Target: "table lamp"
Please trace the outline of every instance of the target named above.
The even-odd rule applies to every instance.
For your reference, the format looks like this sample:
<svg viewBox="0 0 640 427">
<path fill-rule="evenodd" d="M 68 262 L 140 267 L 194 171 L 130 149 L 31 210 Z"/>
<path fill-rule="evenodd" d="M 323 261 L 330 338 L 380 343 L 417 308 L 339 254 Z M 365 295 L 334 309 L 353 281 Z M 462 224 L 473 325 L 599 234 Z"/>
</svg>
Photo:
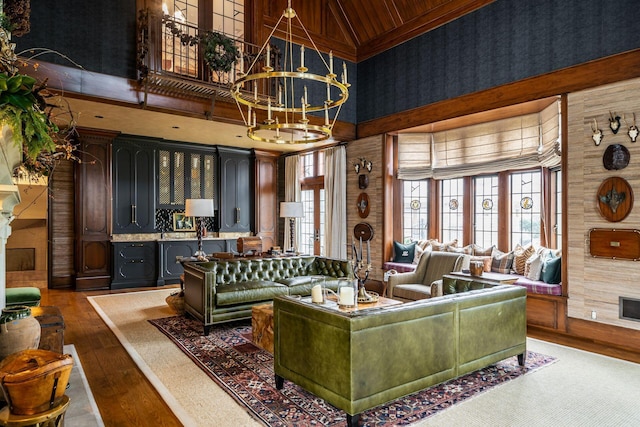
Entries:
<svg viewBox="0 0 640 427">
<path fill-rule="evenodd" d="M 295 219 L 304 217 L 303 202 L 280 202 L 280 218 L 289 218 L 290 226 L 290 251 L 294 251 L 295 231 Z"/>
<path fill-rule="evenodd" d="M 203 217 L 210 217 L 214 216 L 214 206 L 213 199 L 187 199 L 185 206 L 185 216 L 190 217 L 196 217 L 196 231 L 198 242 L 198 249 L 194 254 L 195 258 L 206 257 L 206 253 L 203 250 L 202 239 L 204 223 L 202 220 Z"/>
</svg>

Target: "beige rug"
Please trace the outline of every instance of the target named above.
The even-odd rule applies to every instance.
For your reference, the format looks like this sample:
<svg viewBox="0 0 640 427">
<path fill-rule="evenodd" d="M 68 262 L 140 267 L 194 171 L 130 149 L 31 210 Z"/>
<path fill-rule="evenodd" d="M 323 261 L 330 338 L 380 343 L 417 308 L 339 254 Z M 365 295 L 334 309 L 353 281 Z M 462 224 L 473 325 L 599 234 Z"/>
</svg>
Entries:
<svg viewBox="0 0 640 427">
<path fill-rule="evenodd" d="M 415 425 L 422 426 L 624 426 L 640 425 L 640 413 L 637 409 L 638 384 L 640 384 L 640 365 L 543 342 L 529 338 L 528 349 L 556 357 L 559 361 L 531 375 L 526 375 L 457 405 Z M 89 297 L 90 302 L 119 339 L 143 372 L 154 385 L 178 418 L 187 426 L 258 426 L 257 422 L 224 391 L 211 380 L 181 351 L 146 320 L 174 315 L 164 300 L 174 289 L 168 289 Z"/>
</svg>

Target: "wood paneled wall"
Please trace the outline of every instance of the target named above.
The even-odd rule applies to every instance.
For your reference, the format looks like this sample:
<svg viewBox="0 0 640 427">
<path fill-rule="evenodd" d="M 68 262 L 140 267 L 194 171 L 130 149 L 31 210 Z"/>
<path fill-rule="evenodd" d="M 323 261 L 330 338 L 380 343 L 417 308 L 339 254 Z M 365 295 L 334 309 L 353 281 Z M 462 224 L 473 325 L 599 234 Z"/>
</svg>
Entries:
<svg viewBox="0 0 640 427">
<path fill-rule="evenodd" d="M 75 216 L 74 211 L 74 166 L 72 162 L 64 160 L 59 162 L 49 179 L 49 186 L 50 194 L 48 211 L 49 241 L 48 261 L 49 279 L 49 288 L 56 288 L 72 287 L 75 278 L 74 257 L 75 253 L 74 246 L 75 242 L 74 223 Z"/>
<path fill-rule="evenodd" d="M 619 296 L 640 299 L 640 264 L 634 261 L 594 258 L 590 255 L 588 238 L 590 228 L 640 229 L 640 210 L 636 206 L 625 219 L 616 223 L 608 222 L 598 211 L 596 194 L 602 181 L 613 176 L 623 177 L 637 194 L 640 190 L 640 142 L 633 144 L 627 134 L 628 126 L 632 124 L 634 112 L 640 124 L 640 78 L 568 94 L 568 136 L 566 158 L 566 180 L 568 228 L 564 234 L 567 240 L 568 317 L 592 321 L 592 311 L 596 312 L 596 322 L 640 330 L 640 322 L 619 319 Z M 603 165 L 603 155 L 609 144 L 622 144 L 630 151 L 630 162 L 626 168 L 619 170 L 607 170 Z M 627 124 L 623 121 L 619 132 L 614 135 L 609 126 L 610 112 L 626 118 Z M 604 136 L 602 143 L 597 147 L 591 137 L 595 119 Z"/>
<path fill-rule="evenodd" d="M 384 231 L 384 205 L 381 195 L 384 194 L 383 187 L 383 177 L 385 169 L 383 152 L 385 146 L 383 136 L 377 136 L 350 142 L 347 147 L 347 192 L 346 196 L 347 216 L 347 245 L 351 244 L 354 226 L 361 222 L 369 223 L 375 232 L 370 243 L 372 268 L 369 279 L 381 281 L 383 277 L 382 267 L 383 263 L 384 243 L 383 235 Z M 370 208 L 367 218 L 361 218 L 358 213 L 357 202 L 358 197 L 362 193 L 366 193 L 369 197 Z M 353 166 L 363 158 L 372 162 L 372 169 L 369 173 L 363 167 L 357 175 Z M 367 189 L 360 189 L 358 183 L 358 175 L 368 175 L 369 183 Z M 358 241 L 355 246 L 360 246 Z M 351 251 L 346 252 L 351 256 Z M 366 253 L 363 258 L 366 260 Z"/>
</svg>

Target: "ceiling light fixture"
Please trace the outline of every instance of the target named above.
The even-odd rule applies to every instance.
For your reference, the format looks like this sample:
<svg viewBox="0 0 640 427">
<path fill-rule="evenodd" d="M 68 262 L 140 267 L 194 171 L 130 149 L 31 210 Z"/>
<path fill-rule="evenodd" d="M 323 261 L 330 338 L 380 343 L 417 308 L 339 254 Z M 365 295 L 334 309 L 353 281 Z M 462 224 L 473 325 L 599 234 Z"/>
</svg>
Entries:
<svg viewBox="0 0 640 427">
<path fill-rule="evenodd" d="M 337 80 L 333 68 L 333 53 L 329 53 L 328 63 L 320 52 L 289 2 L 287 7 L 246 72 L 232 84 L 231 94 L 235 99 L 245 124 L 249 138 L 257 141 L 273 143 L 309 143 L 323 141 L 332 137 L 332 131 L 343 103 L 349 97 L 346 65 L 343 61 L 341 81 Z M 299 66 L 294 69 L 292 23 L 293 18 L 297 19 L 311 45 L 318 55 L 326 70 L 326 74 L 311 74 L 305 64 L 305 44 L 300 45 Z M 286 17 L 286 34 L 283 70 L 275 70 L 272 65 L 271 38 Z M 323 124 L 311 124 L 307 113 L 324 111 L 324 122 L 319 116 L 317 122 Z M 265 62 L 261 71 L 251 73 L 264 52 Z M 257 121 L 256 110 L 266 111 L 266 119 L 262 122 Z M 329 110 L 337 108 L 331 122 L 329 116 Z M 309 95 L 318 102 L 309 103 Z M 311 90 L 307 90 L 307 84 L 312 85 Z M 243 105 L 247 107 L 246 113 L 243 109 Z"/>
</svg>

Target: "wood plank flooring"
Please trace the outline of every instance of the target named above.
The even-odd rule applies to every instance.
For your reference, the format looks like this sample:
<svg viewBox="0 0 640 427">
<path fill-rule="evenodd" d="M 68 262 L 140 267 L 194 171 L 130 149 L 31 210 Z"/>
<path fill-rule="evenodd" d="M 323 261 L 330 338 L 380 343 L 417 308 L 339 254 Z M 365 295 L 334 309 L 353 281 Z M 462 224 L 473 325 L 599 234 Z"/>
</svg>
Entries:
<svg viewBox="0 0 640 427">
<path fill-rule="evenodd" d="M 65 344 L 74 344 L 81 360 L 87 378 L 106 426 L 136 426 L 140 427 L 153 426 L 180 426 L 181 424 L 166 405 L 153 387 L 137 367 L 111 331 L 97 314 L 87 300 L 87 296 L 100 295 L 127 291 L 94 291 L 76 292 L 72 290 L 50 289 L 41 289 L 42 297 L 42 305 L 54 305 L 60 307 L 65 323 Z M 564 336 L 546 331 L 531 330 L 529 336 L 551 342 L 640 363 L 640 354 L 622 349 L 611 348 L 595 342 Z"/>
<path fill-rule="evenodd" d="M 96 291 L 76 292 L 72 290 L 48 289 L 41 289 L 42 297 L 41 304 L 59 306 L 65 321 L 64 344 L 73 344 L 81 361 L 88 381 L 106 426 L 133 426 L 142 427 L 163 426 L 170 427 L 182 425 L 166 405 L 155 389 L 138 368 L 115 336 L 98 315 L 88 301 L 87 296 L 99 295 L 113 293 L 109 291 Z"/>
</svg>

